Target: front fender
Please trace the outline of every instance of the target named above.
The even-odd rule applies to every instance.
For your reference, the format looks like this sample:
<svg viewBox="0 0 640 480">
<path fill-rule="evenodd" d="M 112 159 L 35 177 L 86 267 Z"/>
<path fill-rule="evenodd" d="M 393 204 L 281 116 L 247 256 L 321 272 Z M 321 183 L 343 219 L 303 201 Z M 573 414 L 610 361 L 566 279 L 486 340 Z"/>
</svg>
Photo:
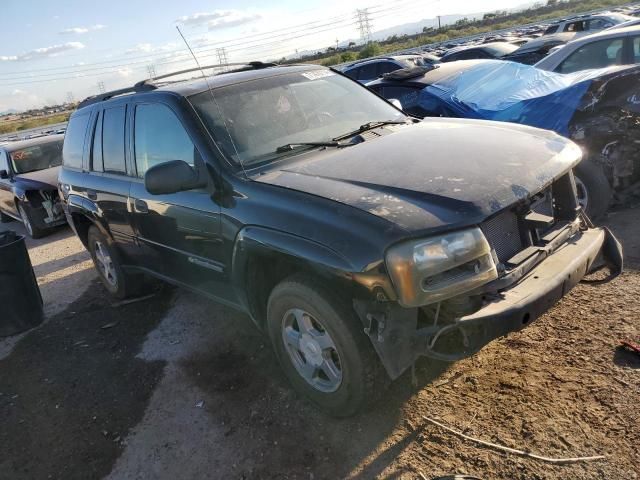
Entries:
<svg viewBox="0 0 640 480">
<path fill-rule="evenodd" d="M 326 274 L 342 276 L 349 276 L 354 270 L 354 266 L 345 258 L 333 250 L 312 240 L 280 231 L 261 227 L 249 226 L 242 229 L 237 235 L 233 251 L 231 270 L 231 276 L 232 284 L 242 305 L 248 308 L 249 302 L 245 286 L 247 282 L 247 266 L 250 258 L 257 256 L 272 258 L 276 261 L 283 257 L 315 270 L 320 274 Z"/>
</svg>

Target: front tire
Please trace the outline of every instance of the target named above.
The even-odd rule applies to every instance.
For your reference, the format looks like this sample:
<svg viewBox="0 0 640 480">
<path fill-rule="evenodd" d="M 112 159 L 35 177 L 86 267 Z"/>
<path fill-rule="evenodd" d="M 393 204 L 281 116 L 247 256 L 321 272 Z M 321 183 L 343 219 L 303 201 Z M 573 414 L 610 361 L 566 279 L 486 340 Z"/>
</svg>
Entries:
<svg viewBox="0 0 640 480">
<path fill-rule="evenodd" d="M 40 238 L 46 235 L 46 230 L 37 227 L 34 223 L 28 206 L 18 201 L 17 206 L 18 212 L 21 218 L 26 231 L 31 238 L 36 239 Z"/>
<path fill-rule="evenodd" d="M 294 276 L 282 282 L 273 289 L 268 302 L 267 325 L 272 344 L 280 364 L 294 389 L 327 414 L 338 417 L 346 417 L 354 414 L 375 397 L 383 380 L 382 366 L 352 309 L 346 301 L 309 278 L 302 276 Z"/>
<path fill-rule="evenodd" d="M 139 295 L 142 291 L 144 284 L 144 279 L 142 275 L 134 275 L 125 273 L 121 265 L 118 254 L 109 238 L 105 235 L 95 226 L 90 226 L 88 233 L 87 241 L 88 243 L 88 249 L 96 269 L 103 284 L 110 294 L 120 299 L 123 299 L 134 296 Z"/>
<path fill-rule="evenodd" d="M 574 170 L 579 203 L 590 218 L 597 219 L 603 216 L 607 211 L 610 205 L 612 198 L 612 191 L 611 186 L 601 166 L 587 159 L 586 159 L 576 166 Z"/>
</svg>

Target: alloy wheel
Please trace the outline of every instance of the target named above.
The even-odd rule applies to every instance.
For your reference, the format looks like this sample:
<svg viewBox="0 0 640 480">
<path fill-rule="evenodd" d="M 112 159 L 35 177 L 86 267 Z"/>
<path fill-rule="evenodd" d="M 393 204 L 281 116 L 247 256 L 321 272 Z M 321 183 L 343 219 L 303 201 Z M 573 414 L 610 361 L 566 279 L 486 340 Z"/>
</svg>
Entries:
<svg viewBox="0 0 640 480">
<path fill-rule="evenodd" d="M 583 211 L 586 211 L 588 205 L 589 197 L 588 191 L 585 184 L 576 176 L 574 176 L 576 186 L 577 194 L 577 198 L 578 204 L 582 207 Z"/>
<path fill-rule="evenodd" d="M 301 309 L 295 308 L 287 311 L 284 315 L 282 321 L 282 338 L 287 352 L 294 366 L 300 375 L 313 387 L 322 392 L 328 393 L 336 391 L 342 383 L 342 363 L 334 341 L 329 333 L 320 320 L 315 318 L 309 313 Z"/>
<path fill-rule="evenodd" d="M 111 257 L 107 248 L 100 241 L 96 241 L 94 245 L 95 256 L 98 269 L 107 282 L 113 287 L 117 287 L 117 273 Z"/>
</svg>

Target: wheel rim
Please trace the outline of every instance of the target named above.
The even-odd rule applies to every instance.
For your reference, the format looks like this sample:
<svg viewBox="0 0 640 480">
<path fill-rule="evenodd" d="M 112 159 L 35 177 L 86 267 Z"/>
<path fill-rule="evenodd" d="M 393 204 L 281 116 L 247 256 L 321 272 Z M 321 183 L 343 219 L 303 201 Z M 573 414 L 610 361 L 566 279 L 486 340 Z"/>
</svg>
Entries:
<svg viewBox="0 0 640 480">
<path fill-rule="evenodd" d="M 582 207 L 582 209 L 586 211 L 588 204 L 589 198 L 588 191 L 584 183 L 576 176 L 574 176 L 575 182 L 576 183 L 577 197 L 578 204 Z"/>
<path fill-rule="evenodd" d="M 287 352 L 292 363 L 302 378 L 317 390 L 327 393 L 336 391 L 342 383 L 342 362 L 334 341 L 325 327 L 320 321 L 307 312 L 301 309 L 291 309 L 284 314 L 282 321 L 282 338 Z"/>
<path fill-rule="evenodd" d="M 96 262 L 98 269 L 103 277 L 111 286 L 116 287 L 117 285 L 117 274 L 111 257 L 108 250 L 106 248 L 100 241 L 96 241 L 94 247 Z"/>
<path fill-rule="evenodd" d="M 31 224 L 25 211 L 21 204 L 20 206 L 19 204 L 18 208 L 21 219 L 26 230 L 30 236 L 33 236 L 33 230 Z"/>
</svg>

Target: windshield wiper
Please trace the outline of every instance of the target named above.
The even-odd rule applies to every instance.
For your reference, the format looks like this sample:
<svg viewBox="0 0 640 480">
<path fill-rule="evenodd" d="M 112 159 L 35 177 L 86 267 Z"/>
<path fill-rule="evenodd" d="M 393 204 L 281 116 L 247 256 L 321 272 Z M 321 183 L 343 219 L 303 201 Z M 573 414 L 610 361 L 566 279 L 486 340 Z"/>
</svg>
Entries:
<svg viewBox="0 0 640 480">
<path fill-rule="evenodd" d="M 380 127 L 385 125 L 402 124 L 406 124 L 407 120 L 385 120 L 381 121 L 375 121 L 366 123 L 362 125 L 356 130 L 353 131 L 334 138 L 333 140 L 336 141 L 344 139 L 372 129 Z"/>
<path fill-rule="evenodd" d="M 309 146 L 310 147 L 343 147 L 353 145 L 349 143 L 340 143 L 336 141 L 328 141 L 326 142 L 299 142 L 289 143 L 281 146 L 276 149 L 275 153 L 282 153 L 292 151 L 297 147 Z"/>
</svg>

